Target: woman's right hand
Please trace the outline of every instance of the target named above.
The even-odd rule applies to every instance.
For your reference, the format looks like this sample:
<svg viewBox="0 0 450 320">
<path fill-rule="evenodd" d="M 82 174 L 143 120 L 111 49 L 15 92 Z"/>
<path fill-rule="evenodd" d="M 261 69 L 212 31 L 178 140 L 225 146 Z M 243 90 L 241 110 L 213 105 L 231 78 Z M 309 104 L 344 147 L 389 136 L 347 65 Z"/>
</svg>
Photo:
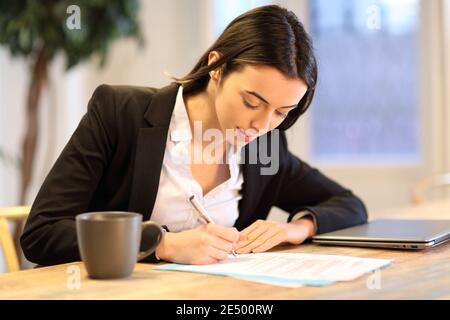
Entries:
<svg viewBox="0 0 450 320">
<path fill-rule="evenodd" d="M 235 247 L 238 241 L 245 240 L 245 236 L 240 234 L 236 228 L 231 228 L 222 226 L 215 224 L 206 224 L 193 229 L 175 233 L 171 232 L 167 232 L 156 250 L 156 254 L 160 259 L 172 262 L 186 264 L 193 264 L 200 265 L 214 263 L 226 259 L 231 252 Z"/>
</svg>

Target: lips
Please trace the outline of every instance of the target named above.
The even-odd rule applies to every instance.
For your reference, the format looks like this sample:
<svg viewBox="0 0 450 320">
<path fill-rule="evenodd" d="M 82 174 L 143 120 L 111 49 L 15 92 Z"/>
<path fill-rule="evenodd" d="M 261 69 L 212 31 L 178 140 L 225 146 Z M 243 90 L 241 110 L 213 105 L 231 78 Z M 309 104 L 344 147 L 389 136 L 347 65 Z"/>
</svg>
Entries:
<svg viewBox="0 0 450 320">
<path fill-rule="evenodd" d="M 246 134 L 244 130 L 238 127 L 237 126 L 237 130 L 238 134 L 243 141 L 248 142 L 249 142 L 254 139 L 254 136 L 250 136 Z"/>
</svg>

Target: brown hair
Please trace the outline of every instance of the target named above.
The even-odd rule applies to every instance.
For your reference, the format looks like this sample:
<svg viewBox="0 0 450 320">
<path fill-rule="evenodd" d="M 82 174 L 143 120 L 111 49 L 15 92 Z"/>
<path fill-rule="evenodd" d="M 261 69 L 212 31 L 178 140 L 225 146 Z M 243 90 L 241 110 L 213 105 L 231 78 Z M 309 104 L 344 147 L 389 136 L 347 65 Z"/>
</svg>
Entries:
<svg viewBox="0 0 450 320">
<path fill-rule="evenodd" d="M 253 9 L 239 16 L 232 21 L 209 49 L 204 53 L 191 71 L 182 78 L 173 78 L 183 86 L 183 91 L 188 95 L 192 95 L 206 89 L 209 79 L 209 72 L 219 67 L 221 68 L 222 80 L 233 71 L 237 71 L 247 64 L 273 66 L 289 78 L 300 78 L 307 84 L 308 90 L 299 103 L 298 107 L 291 110 L 286 118 L 277 129 L 285 130 L 292 126 L 297 120 L 309 107 L 313 98 L 317 81 L 317 65 L 311 39 L 294 13 L 277 5 L 268 5 Z M 220 58 L 208 66 L 208 57 L 211 50 L 220 53 Z"/>
</svg>

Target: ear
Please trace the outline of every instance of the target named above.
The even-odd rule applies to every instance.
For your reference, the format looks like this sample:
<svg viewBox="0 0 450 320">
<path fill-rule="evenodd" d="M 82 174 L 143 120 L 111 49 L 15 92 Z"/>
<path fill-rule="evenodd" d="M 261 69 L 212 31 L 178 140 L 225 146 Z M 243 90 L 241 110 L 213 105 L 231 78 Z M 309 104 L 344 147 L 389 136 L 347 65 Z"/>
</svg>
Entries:
<svg viewBox="0 0 450 320">
<path fill-rule="evenodd" d="M 208 65 L 210 65 L 219 60 L 220 56 L 220 54 L 216 51 L 211 51 L 208 56 Z M 220 74 L 221 68 L 219 67 L 209 72 L 211 79 L 214 80 L 218 81 L 220 77 Z"/>
</svg>

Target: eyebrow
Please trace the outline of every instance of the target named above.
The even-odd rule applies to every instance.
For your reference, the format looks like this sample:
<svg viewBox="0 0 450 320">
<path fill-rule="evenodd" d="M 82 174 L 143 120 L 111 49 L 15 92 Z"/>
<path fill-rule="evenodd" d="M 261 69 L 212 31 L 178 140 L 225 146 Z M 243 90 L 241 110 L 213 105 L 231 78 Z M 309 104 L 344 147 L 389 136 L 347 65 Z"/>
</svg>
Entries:
<svg viewBox="0 0 450 320">
<path fill-rule="evenodd" d="M 269 105 L 270 105 L 270 103 L 260 95 L 257 93 L 252 91 L 244 90 L 244 92 L 245 92 L 252 95 L 256 97 L 265 103 Z M 293 108 L 298 107 L 298 104 L 295 105 L 282 107 L 279 108 Z"/>
</svg>

